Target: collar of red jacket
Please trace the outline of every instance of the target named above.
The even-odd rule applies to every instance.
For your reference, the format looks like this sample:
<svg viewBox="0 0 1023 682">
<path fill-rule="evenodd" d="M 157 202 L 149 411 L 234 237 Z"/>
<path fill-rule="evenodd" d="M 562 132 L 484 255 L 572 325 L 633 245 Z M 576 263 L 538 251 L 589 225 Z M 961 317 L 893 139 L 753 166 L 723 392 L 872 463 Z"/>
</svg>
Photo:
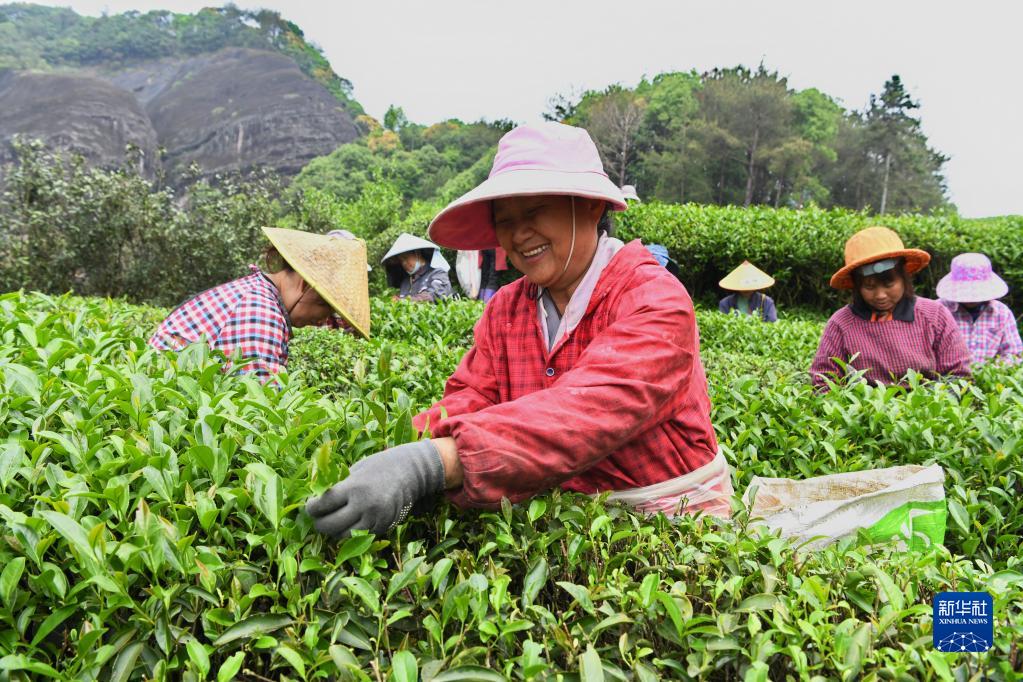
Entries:
<svg viewBox="0 0 1023 682">
<path fill-rule="evenodd" d="M 668 271 L 661 267 L 638 238 L 628 243 L 615 254 L 600 277 L 588 304 L 585 315 L 589 315 L 616 286 L 621 280 L 629 277 L 638 265 L 649 264 L 669 275 Z"/>
</svg>

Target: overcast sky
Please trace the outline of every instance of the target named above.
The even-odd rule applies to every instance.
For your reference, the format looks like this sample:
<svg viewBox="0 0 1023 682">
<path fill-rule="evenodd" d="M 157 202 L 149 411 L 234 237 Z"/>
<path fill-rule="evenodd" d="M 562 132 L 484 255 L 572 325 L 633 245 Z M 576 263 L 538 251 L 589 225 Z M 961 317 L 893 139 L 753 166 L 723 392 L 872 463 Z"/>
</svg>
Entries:
<svg viewBox="0 0 1023 682">
<path fill-rule="evenodd" d="M 574 0 L 438 0 L 406 2 L 300 0 L 255 2 L 239 0 L 235 4 L 244 9 L 271 8 L 299 25 L 308 39 L 322 47 L 334 70 L 354 84 L 354 96 L 378 119 L 392 103 L 402 106 L 410 120 L 427 124 L 454 117 L 464 120 L 507 118 L 522 122 L 539 119 L 551 95 L 620 83 L 630 85 L 661 72 L 763 63 L 788 77 L 791 88 L 817 87 L 850 108 L 861 109 L 892 73 L 899 73 L 920 105 L 924 129 L 934 147 L 952 158 L 945 167 L 952 199 L 966 217 L 1023 213 L 1020 166 L 1023 159 L 1023 90 L 1021 86 L 1023 3 L 1017 1 L 811 0 L 766 2 L 719 0 L 701 2 Z M 66 3 L 80 13 L 92 15 L 154 9 L 192 12 L 215 3 L 190 0 L 76 0 Z"/>
</svg>

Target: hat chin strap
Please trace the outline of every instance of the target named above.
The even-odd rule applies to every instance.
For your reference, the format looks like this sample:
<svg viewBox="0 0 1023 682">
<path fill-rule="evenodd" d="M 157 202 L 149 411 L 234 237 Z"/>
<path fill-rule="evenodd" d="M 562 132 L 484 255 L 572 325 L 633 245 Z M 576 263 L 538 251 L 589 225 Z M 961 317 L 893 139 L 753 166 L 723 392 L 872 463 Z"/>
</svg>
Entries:
<svg viewBox="0 0 1023 682">
<path fill-rule="evenodd" d="M 307 288 L 293 304 L 290 308 L 285 308 L 289 318 L 290 319 L 293 311 L 302 301 L 307 293 L 313 288 L 307 282 Z"/>
<path fill-rule="evenodd" d="M 566 273 L 574 253 L 574 246 L 576 238 L 576 214 L 574 196 L 571 196 L 572 228 L 572 236 L 568 258 L 567 258 L 561 274 L 559 276 L 559 280 Z"/>
<path fill-rule="evenodd" d="M 559 280 L 567 271 L 574 253 L 574 247 L 576 239 L 576 215 L 574 197 L 573 195 L 571 198 L 572 224 L 572 237 L 570 245 L 570 251 L 562 270 L 558 277 Z M 545 290 L 551 288 L 531 284 L 530 287 L 535 287 L 536 294 L 534 300 L 539 300 Z"/>
</svg>

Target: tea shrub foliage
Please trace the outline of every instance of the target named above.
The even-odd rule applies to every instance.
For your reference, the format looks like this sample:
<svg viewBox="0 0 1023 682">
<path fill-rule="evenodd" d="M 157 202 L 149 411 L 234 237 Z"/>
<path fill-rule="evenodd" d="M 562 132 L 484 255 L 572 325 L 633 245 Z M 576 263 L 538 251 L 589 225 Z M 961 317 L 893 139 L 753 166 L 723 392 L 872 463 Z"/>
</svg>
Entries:
<svg viewBox="0 0 1023 682">
<path fill-rule="evenodd" d="M 803 316 L 770 326 L 702 311 L 698 313 L 718 432 L 740 492 L 753 475 L 803 476 L 908 463 L 940 463 L 946 470 L 950 521 L 945 545 L 916 555 L 847 541 L 812 553 L 758 530 L 736 499 L 733 520 L 651 518 L 581 495 L 554 492 L 494 511 L 461 511 L 444 503 L 383 537 L 358 536 L 336 543 L 316 535 L 302 510 L 303 500 L 338 480 L 359 457 L 414 437 L 409 418 L 441 394 L 444 379 L 469 344 L 480 303 L 456 302 L 434 307 L 374 300 L 374 339 L 366 342 L 333 332 L 300 330 L 292 346 L 292 369 L 279 390 L 220 372 L 217 356 L 199 345 L 174 356 L 149 350 L 144 340 L 164 311 L 100 300 L 15 293 L 0 296 L 0 679 L 126 679 L 575 680 L 1018 679 L 1023 671 L 1023 568 L 1020 560 L 1023 369 L 986 367 L 972 383 L 920 384 L 911 390 L 853 385 L 816 395 L 804 375 L 824 320 Z M 941 654 L 931 650 L 931 598 L 938 591 L 976 589 L 995 595 L 995 647 L 987 654 Z"/>
<path fill-rule="evenodd" d="M 932 255 L 931 264 L 916 277 L 920 293 L 931 296 L 938 280 L 948 272 L 951 259 L 960 253 L 974 251 L 989 255 L 997 272 L 1009 282 L 1011 295 L 1004 300 L 1016 311 L 1023 305 L 1018 293 L 1023 290 L 1023 216 L 975 220 L 964 219 L 953 213 L 887 215 L 881 216 L 839 208 L 827 209 L 812 207 L 798 210 L 757 207 L 715 206 L 653 202 L 633 205 L 625 213 L 617 214 L 618 236 L 625 239 L 640 238 L 645 243 L 663 243 L 679 264 L 684 283 L 694 296 L 703 299 L 722 295 L 716 283 L 746 258 L 773 276 L 778 284 L 769 292 L 779 303 L 808 305 L 820 310 L 848 302 L 845 296 L 828 287 L 831 275 L 844 264 L 844 242 L 857 231 L 871 225 L 884 225 L 898 232 L 907 248 L 923 249 Z"/>
</svg>

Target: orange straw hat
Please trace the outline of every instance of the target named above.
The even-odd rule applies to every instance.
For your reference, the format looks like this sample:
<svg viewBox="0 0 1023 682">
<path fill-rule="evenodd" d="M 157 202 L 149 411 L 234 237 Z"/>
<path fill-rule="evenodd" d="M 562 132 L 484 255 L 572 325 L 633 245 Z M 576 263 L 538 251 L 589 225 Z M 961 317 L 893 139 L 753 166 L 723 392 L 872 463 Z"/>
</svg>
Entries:
<svg viewBox="0 0 1023 682">
<path fill-rule="evenodd" d="M 845 265 L 831 277 L 830 284 L 835 289 L 852 289 L 854 285 L 852 274 L 856 269 L 868 264 L 887 259 L 904 259 L 906 274 L 917 273 L 929 264 L 931 257 L 926 251 L 905 248 L 901 238 L 890 228 L 879 226 L 872 226 L 859 231 L 845 243 Z"/>
</svg>

